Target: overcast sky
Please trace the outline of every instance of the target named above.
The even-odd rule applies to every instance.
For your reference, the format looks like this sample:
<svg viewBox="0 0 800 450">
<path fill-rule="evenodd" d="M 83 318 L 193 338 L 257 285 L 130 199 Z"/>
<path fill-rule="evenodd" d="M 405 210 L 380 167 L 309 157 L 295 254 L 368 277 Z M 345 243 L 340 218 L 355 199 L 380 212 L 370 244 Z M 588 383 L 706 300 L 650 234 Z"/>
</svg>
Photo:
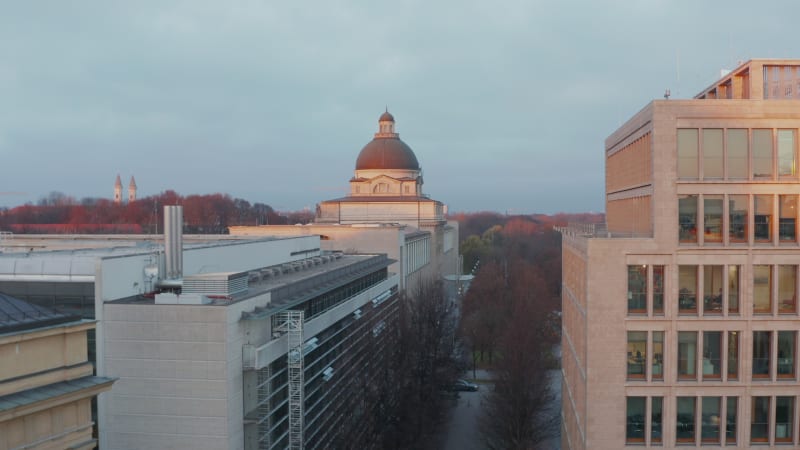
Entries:
<svg viewBox="0 0 800 450">
<path fill-rule="evenodd" d="M 583 1 L 412 1 L 408 2 L 184 1 L 153 1 L 5 1 L 0 8 L 0 205 L 16 206 L 59 191 L 75 197 L 112 197 L 114 179 L 119 172 L 125 185 L 134 174 L 142 197 L 171 189 L 184 195 L 221 192 L 284 210 L 300 209 L 346 193 L 357 155 L 377 130 L 377 120 L 387 104 L 402 139 L 413 148 L 424 171 L 424 192 L 449 205 L 451 211 L 492 210 L 517 213 L 603 211 L 603 141 L 612 131 L 649 102 L 671 89 L 674 98 L 690 98 L 743 59 L 800 56 L 796 1 L 587 0 Z"/>
</svg>

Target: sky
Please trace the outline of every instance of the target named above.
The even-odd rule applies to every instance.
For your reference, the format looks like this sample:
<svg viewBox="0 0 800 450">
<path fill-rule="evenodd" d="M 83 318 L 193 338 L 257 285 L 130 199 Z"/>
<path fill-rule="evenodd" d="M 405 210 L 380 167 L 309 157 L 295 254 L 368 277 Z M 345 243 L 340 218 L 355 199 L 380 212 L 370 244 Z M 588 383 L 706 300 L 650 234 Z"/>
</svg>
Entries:
<svg viewBox="0 0 800 450">
<path fill-rule="evenodd" d="M 669 88 L 673 98 L 690 98 L 719 78 L 720 71 L 752 58 L 800 58 L 794 1 L 587 0 L 433 1 L 189 1 L 45 1 L 3 2 L 0 18 L 0 208 L 36 202 L 55 190 L 76 198 L 111 197 L 117 173 L 126 185 L 133 174 L 143 197 L 172 189 L 183 195 L 220 193 L 270 205 L 279 211 L 298 210 L 347 193 L 359 151 L 377 132 L 377 119 L 386 107 L 394 115 L 399 136 L 413 149 L 424 171 L 424 192 L 448 205 L 450 212 L 490 210 L 509 213 L 600 212 L 604 207 L 604 139 L 638 111 Z"/>
</svg>

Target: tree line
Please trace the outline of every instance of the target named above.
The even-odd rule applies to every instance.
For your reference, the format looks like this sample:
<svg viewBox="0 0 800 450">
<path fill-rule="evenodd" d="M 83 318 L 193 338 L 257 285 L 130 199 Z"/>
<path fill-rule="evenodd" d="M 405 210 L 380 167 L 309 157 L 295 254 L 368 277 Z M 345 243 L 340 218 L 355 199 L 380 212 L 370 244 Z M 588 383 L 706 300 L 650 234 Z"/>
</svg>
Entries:
<svg viewBox="0 0 800 450">
<path fill-rule="evenodd" d="M 246 200 L 219 193 L 182 196 L 172 189 L 127 203 L 116 203 L 109 199 L 97 198 L 86 198 L 78 200 L 59 192 L 54 192 L 41 199 L 35 204 L 30 203 L 12 208 L 0 209 L 0 230 L 18 233 L 139 233 L 156 234 L 163 231 L 163 205 L 183 205 L 185 232 L 201 234 L 226 234 L 228 226 L 307 223 L 313 219 L 313 212 L 305 210 L 280 214 L 267 204 L 257 202 L 252 204 Z"/>
</svg>

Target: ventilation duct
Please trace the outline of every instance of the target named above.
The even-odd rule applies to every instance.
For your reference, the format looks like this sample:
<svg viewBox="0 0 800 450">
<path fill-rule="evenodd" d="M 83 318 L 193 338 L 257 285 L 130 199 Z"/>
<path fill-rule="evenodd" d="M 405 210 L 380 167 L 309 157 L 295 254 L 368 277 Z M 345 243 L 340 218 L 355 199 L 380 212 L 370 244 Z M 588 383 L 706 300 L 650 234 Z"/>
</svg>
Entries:
<svg viewBox="0 0 800 450">
<path fill-rule="evenodd" d="M 182 206 L 174 205 L 164 206 L 164 229 L 165 251 L 166 279 L 175 280 L 182 278 L 182 249 L 183 245 L 182 240 L 182 231 L 183 223 Z"/>
</svg>

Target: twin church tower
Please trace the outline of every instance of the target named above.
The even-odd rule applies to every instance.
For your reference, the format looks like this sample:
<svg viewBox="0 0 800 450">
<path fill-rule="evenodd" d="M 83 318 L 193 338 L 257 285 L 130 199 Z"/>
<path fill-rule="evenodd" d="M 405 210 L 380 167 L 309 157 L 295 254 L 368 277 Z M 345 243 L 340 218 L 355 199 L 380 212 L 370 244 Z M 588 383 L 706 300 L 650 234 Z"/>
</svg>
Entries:
<svg viewBox="0 0 800 450">
<path fill-rule="evenodd" d="M 114 204 L 121 204 L 123 200 L 122 199 L 122 184 L 121 179 L 119 174 L 118 174 L 115 181 L 114 190 Z M 128 195 L 127 202 L 130 203 L 134 202 L 136 199 L 137 186 L 135 180 L 132 175 L 128 187 Z"/>
</svg>

